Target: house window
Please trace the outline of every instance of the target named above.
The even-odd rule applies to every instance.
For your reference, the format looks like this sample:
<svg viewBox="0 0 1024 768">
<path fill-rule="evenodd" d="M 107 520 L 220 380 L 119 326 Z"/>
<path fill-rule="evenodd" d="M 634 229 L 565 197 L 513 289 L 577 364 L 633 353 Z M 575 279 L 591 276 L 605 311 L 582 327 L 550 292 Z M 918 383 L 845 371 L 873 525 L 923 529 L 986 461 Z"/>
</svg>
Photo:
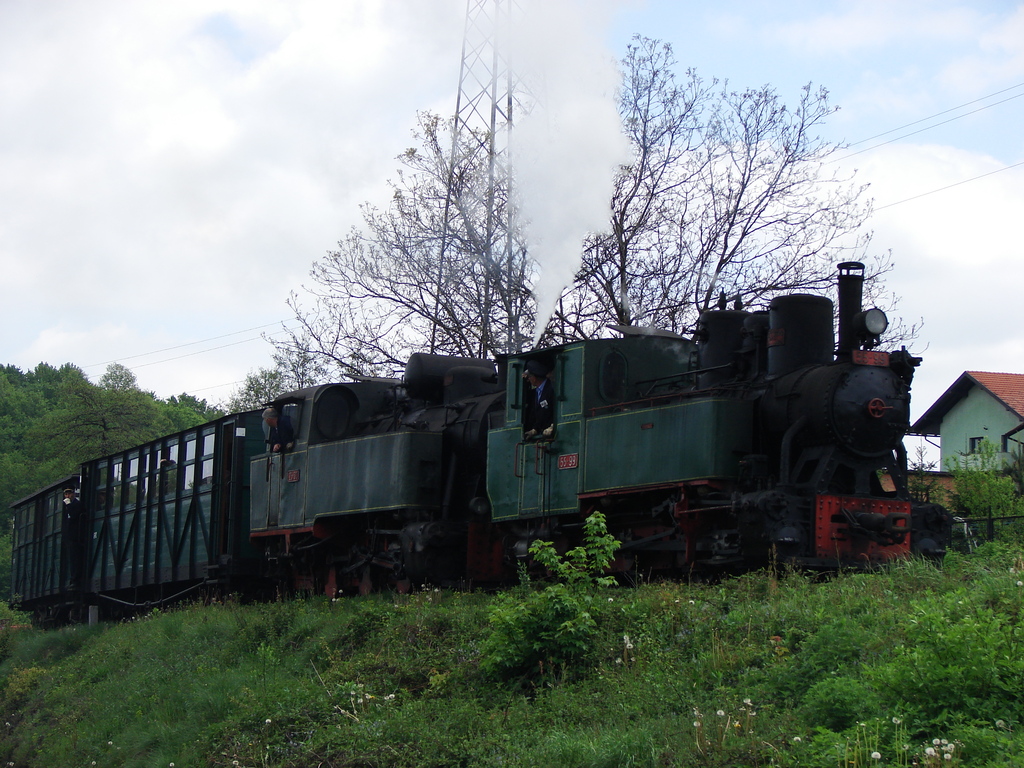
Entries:
<svg viewBox="0 0 1024 768">
<path fill-rule="evenodd" d="M 973 454 L 978 453 L 981 449 L 981 445 L 985 437 L 970 437 L 968 441 L 968 453 Z"/>
</svg>

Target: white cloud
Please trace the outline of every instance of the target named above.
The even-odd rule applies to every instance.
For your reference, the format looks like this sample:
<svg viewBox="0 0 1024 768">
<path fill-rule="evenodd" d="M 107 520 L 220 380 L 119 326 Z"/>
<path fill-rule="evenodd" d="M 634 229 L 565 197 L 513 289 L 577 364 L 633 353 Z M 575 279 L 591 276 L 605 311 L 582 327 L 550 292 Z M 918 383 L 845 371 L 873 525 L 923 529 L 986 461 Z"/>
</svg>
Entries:
<svg viewBox="0 0 1024 768">
<path fill-rule="evenodd" d="M 162 348 L 171 335 L 190 340 L 215 336 L 224 327 L 245 328 L 287 317 L 286 295 L 301 284 L 310 266 L 358 220 L 358 203 L 380 194 L 415 121 L 415 111 L 454 100 L 463 5 L 455 0 L 426 4 L 410 0 L 375 2 L 151 2 L 0 4 L 0 192 L 0 265 L 17 300 L 7 302 L 0 319 L 23 334 L 5 334 L 0 360 L 28 368 L 40 360 L 86 364 Z M 138 370 L 140 382 L 164 395 L 173 365 Z M 217 375 L 217 355 L 191 358 L 192 387 Z M 270 360 L 267 345 L 247 351 L 252 361 L 231 379 Z"/>
<path fill-rule="evenodd" d="M 911 348 L 926 358 L 915 383 L 914 413 L 920 414 L 965 370 L 1024 372 L 1024 350 L 1019 321 L 1019 293 L 1024 281 L 1024 249 L 1012 232 L 1024 209 L 1024 191 L 1020 183 L 1022 168 L 1006 170 L 974 181 L 969 180 L 1007 167 L 990 156 L 947 146 L 899 144 L 885 147 L 862 156 L 860 179 L 871 182 L 871 193 L 879 206 L 898 203 L 879 211 L 872 221 L 876 247 L 892 248 L 897 265 L 888 282 L 891 289 L 903 298 L 898 311 L 908 321 L 924 320 L 923 332 Z"/>
</svg>

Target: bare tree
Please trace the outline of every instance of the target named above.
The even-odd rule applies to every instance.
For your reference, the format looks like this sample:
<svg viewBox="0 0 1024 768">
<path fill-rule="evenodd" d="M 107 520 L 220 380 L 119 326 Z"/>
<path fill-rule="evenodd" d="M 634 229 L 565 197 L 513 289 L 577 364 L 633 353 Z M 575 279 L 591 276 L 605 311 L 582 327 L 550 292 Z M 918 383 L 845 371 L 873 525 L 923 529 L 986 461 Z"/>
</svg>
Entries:
<svg viewBox="0 0 1024 768">
<path fill-rule="evenodd" d="M 620 105 L 624 129 L 634 148 L 633 162 L 621 168 L 613 193 L 608 230 L 590 237 L 576 281 L 563 293 L 542 344 L 603 335 L 610 324 L 653 326 L 682 333 L 692 330 L 700 313 L 727 297 L 749 306 L 784 291 L 823 291 L 832 283 L 835 262 L 864 257 L 871 237 L 862 228 L 871 210 L 863 189 L 829 164 L 841 147 L 819 137 L 821 126 L 834 111 L 826 90 L 805 86 L 794 104 L 787 104 L 771 86 L 734 92 L 716 81 L 705 82 L 691 70 L 677 78 L 677 63 L 670 46 L 638 36 L 624 59 Z M 452 122 L 422 113 L 414 135 L 418 146 L 403 152 L 389 207 L 363 206 L 363 226 L 353 230 L 312 270 L 311 307 L 304 307 L 296 294 L 289 302 L 301 326 L 278 350 L 306 351 L 339 374 L 392 375 L 414 350 L 482 357 L 524 348 L 536 309 L 530 290 L 536 275 L 519 232 L 509 231 L 511 199 L 505 175 L 492 173 L 497 156 L 479 151 L 486 137 L 471 133 L 452 137 Z M 892 267 L 887 255 L 868 266 L 868 296 L 879 294 L 871 281 Z"/>
<path fill-rule="evenodd" d="M 670 46 L 637 37 L 625 58 L 621 106 L 624 124 L 634 147 L 634 162 L 622 169 L 613 198 L 609 232 L 591 238 L 576 283 L 567 290 L 553 336 L 567 338 L 597 334 L 606 324 L 651 325 L 682 333 L 692 329 L 699 314 L 719 301 L 723 294 L 746 305 L 786 291 L 824 289 L 834 277 L 834 262 L 864 254 L 870 234 L 856 235 L 870 213 L 870 205 L 862 201 L 864 188 L 829 170 L 828 162 L 841 147 L 823 140 L 816 132 L 834 109 L 829 103 L 827 91 L 805 86 L 796 104 L 789 107 L 770 86 L 738 92 L 703 81 L 691 70 L 680 85 L 675 78 L 676 63 Z M 888 259 L 878 260 L 869 275 L 872 279 L 889 268 Z"/>
<path fill-rule="evenodd" d="M 470 356 L 483 356 L 521 349 L 534 319 L 529 287 L 534 277 L 523 246 L 506 235 L 508 188 L 494 184 L 487 164 L 495 160 L 477 151 L 481 141 L 476 135 L 462 135 L 452 143 L 452 125 L 436 116 L 422 113 L 414 135 L 420 145 L 403 152 L 390 206 L 382 210 L 368 204 L 363 206 L 363 228 L 352 230 L 333 251 L 313 266 L 312 309 L 304 308 L 294 293 L 289 302 L 302 328 L 277 349 L 304 349 L 326 361 L 339 374 L 384 375 L 403 366 L 410 353 L 430 346 L 434 352 Z"/>
</svg>

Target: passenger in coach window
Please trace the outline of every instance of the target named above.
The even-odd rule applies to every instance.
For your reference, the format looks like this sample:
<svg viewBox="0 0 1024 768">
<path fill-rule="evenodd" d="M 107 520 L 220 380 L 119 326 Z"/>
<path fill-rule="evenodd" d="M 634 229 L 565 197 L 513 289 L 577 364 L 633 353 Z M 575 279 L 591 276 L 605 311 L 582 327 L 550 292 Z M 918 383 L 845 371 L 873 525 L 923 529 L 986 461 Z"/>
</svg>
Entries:
<svg viewBox="0 0 1024 768">
<path fill-rule="evenodd" d="M 544 364 L 537 360 L 530 360 L 527 364 L 523 377 L 529 385 L 532 391 L 527 397 L 525 404 L 524 427 L 524 437 L 529 438 L 550 438 L 553 434 L 553 407 L 554 403 L 553 386 L 549 377 L 551 372 Z"/>
<path fill-rule="evenodd" d="M 78 587 L 84 562 L 84 550 L 86 523 L 84 506 L 73 488 L 63 490 L 62 529 L 63 548 L 68 566 L 68 579 L 71 587 Z"/>
<path fill-rule="evenodd" d="M 290 451 L 294 446 L 295 436 L 291 421 L 287 415 L 280 415 L 274 407 L 268 407 L 263 413 L 263 420 L 267 426 L 267 442 L 272 452 L 279 452 Z"/>
</svg>

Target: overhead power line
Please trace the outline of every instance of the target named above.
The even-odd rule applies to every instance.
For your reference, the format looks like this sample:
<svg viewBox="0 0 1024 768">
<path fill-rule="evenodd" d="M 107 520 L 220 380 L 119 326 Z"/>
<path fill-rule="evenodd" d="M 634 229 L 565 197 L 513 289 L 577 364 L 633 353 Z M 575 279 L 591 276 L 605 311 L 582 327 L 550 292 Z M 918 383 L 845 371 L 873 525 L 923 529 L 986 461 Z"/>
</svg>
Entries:
<svg viewBox="0 0 1024 768">
<path fill-rule="evenodd" d="M 1024 87 L 1024 83 L 1020 83 L 957 106 L 946 109 L 934 114 L 891 129 L 887 131 L 871 136 L 849 145 L 853 147 L 910 127 L 935 118 L 1002 94 L 1020 88 Z M 981 109 L 986 109 L 990 106 L 995 106 L 1009 100 L 1007 99 Z M 1010 98 L 1017 98 L 1023 94 L 1019 94 Z M 972 114 L 978 110 L 966 114 Z"/>
<path fill-rule="evenodd" d="M 282 324 L 288 321 L 282 320 L 275 322 L 195 341 L 129 356 L 122 357 L 104 362 L 82 366 L 84 369 L 109 365 L 113 363 L 123 363 L 123 361 L 145 357 L 214 341 Z M 172 360 L 222 348 L 254 340 L 261 337 L 253 337 L 243 341 L 199 351 L 171 359 Z M 145 363 L 134 367 L 143 367 L 157 363 Z"/>
<path fill-rule="evenodd" d="M 1010 97 L 938 123 L 933 124 L 917 130 L 895 137 L 891 139 L 854 152 L 849 153 L 830 162 L 837 162 L 875 149 L 909 137 L 958 120 L 962 118 L 1024 96 L 1024 92 Z M 925 118 L 907 125 L 913 125 L 933 118 Z M 877 135 L 879 136 L 886 135 L 900 129 L 899 128 Z M 856 143 L 859 144 L 871 139 L 867 139 Z"/>
<path fill-rule="evenodd" d="M 1024 93 L 1019 93 L 953 117 L 924 127 L 834 159 L 828 162 L 838 162 L 857 155 L 947 124 L 968 116 L 1022 97 Z M 864 139 L 849 145 L 853 147 L 925 122 L 992 98 L 1024 87 L 1024 83 L 1019 83 L 973 100 L 944 110 Z M 948 185 L 921 193 L 898 201 L 874 208 L 875 212 L 959 186 L 1024 165 L 1023 161 Z"/>
<path fill-rule="evenodd" d="M 208 348 L 166 359 L 131 366 L 130 370 L 135 370 L 146 367 L 174 361 L 230 347 L 235 346 L 257 340 L 262 337 L 252 337 L 242 340 L 222 345 L 216 347 Z"/>
<path fill-rule="evenodd" d="M 967 179 L 939 188 L 935 189 L 898 201 L 874 208 L 875 212 L 888 208 L 939 192 L 943 191 L 1009 170 L 1024 165 L 1023 161 Z"/>
</svg>

